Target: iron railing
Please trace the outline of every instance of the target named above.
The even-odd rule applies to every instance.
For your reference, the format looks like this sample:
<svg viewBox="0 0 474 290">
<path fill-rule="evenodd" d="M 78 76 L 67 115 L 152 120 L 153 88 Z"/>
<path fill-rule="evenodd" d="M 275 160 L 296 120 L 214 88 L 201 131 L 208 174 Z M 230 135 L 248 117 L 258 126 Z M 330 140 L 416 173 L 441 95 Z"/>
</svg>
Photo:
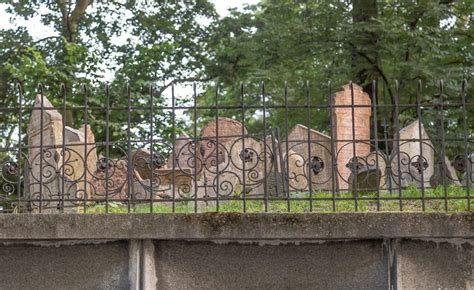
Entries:
<svg viewBox="0 0 474 290">
<path fill-rule="evenodd" d="M 398 83 L 392 101 L 383 100 L 374 81 L 371 97 L 360 87 L 351 83 L 333 92 L 330 85 L 325 86 L 326 92 L 315 100 L 308 84 L 300 96 L 292 96 L 286 84 L 280 95 L 268 92 L 262 82 L 258 91 L 249 94 L 242 83 L 237 97 L 229 102 L 220 102 L 220 91 L 212 97 L 197 92 L 199 86 L 193 85 L 190 99 L 177 98 L 173 85 L 168 95 L 150 88 L 148 97 L 133 94 L 129 88 L 111 104 L 111 89 L 106 85 L 100 104 L 86 87 L 73 92 L 76 103 L 69 102 L 67 86 L 61 85 L 59 94 L 47 96 L 42 85 L 38 86 L 36 99 L 16 85 L 15 106 L 1 106 L 3 136 L 7 135 L 1 149 L 0 202 L 4 212 L 192 212 L 219 211 L 265 212 L 424 210 L 471 210 L 471 202 L 474 156 L 472 152 L 474 125 L 472 113 L 473 103 L 469 102 L 467 82 L 463 81 L 458 91 L 447 95 L 442 82 L 430 93 L 422 93 L 422 84 L 418 81 L 411 104 L 402 104 Z M 84 125 L 78 130 L 68 126 L 66 117 L 69 113 L 73 115 L 71 126 L 79 122 Z M 292 119 L 306 120 L 301 124 L 295 124 Z"/>
</svg>

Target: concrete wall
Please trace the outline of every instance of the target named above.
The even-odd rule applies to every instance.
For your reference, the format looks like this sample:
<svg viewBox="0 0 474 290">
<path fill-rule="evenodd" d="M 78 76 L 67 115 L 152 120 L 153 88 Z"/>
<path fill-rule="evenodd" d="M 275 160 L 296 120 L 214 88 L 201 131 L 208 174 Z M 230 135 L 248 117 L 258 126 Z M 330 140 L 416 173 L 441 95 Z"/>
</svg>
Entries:
<svg viewBox="0 0 474 290">
<path fill-rule="evenodd" d="M 474 289 L 474 273 L 473 226 L 471 214 L 386 214 L 233 215 L 218 214 L 204 215 L 0 215 L 0 289 L 416 289 Z M 340 236 L 346 230 L 345 238 Z"/>
</svg>

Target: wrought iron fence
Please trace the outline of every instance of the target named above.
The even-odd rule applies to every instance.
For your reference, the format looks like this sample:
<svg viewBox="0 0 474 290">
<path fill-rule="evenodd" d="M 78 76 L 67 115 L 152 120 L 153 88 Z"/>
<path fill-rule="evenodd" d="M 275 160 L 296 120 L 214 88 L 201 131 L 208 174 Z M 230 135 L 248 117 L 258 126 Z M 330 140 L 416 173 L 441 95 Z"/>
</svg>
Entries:
<svg viewBox="0 0 474 290">
<path fill-rule="evenodd" d="M 16 85 L 15 107 L 1 106 L 3 143 L 1 150 L 0 201 L 3 212 L 75 212 L 80 213 L 115 212 L 199 212 L 214 211 L 271 212 L 420 210 L 471 210 L 471 199 L 474 157 L 472 150 L 474 128 L 471 115 L 474 103 L 469 102 L 467 82 L 463 81 L 458 91 L 446 94 L 442 81 L 432 93 L 422 93 L 422 83 L 418 82 L 410 98 L 401 97 L 398 83 L 391 101 L 382 100 L 377 84 L 373 82 L 370 96 L 358 85 L 350 83 L 333 92 L 329 83 L 316 102 L 307 83 L 300 96 L 292 96 L 286 84 L 280 95 L 267 91 L 263 82 L 255 93 L 247 92 L 242 83 L 235 99 L 220 102 L 221 92 L 209 97 L 209 87 L 198 93 L 198 86 L 193 84 L 190 98 L 182 99 L 176 96 L 175 87 L 171 85 L 169 94 L 150 88 L 148 97 L 136 95 L 127 87 L 124 94 L 111 102 L 110 88 L 106 85 L 100 100 L 84 87 L 74 92 L 61 85 L 59 94 L 47 96 L 42 85 L 38 86 L 36 97 L 25 93 L 20 85 Z M 72 110 L 76 116 L 69 125 L 66 117 Z M 292 123 L 292 118 L 306 121 L 300 124 Z M 75 104 L 70 101 L 68 92 L 74 95 Z M 76 123 L 83 123 L 79 129 L 72 128 Z M 413 103 L 400 104 L 406 99 Z"/>
</svg>

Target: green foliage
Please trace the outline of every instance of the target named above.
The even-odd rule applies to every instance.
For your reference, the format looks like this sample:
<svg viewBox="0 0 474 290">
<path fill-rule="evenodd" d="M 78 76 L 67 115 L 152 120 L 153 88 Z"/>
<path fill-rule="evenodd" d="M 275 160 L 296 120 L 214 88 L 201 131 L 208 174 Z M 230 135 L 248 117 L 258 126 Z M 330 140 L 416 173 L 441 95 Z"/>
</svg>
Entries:
<svg viewBox="0 0 474 290">
<path fill-rule="evenodd" d="M 0 30 L 0 90 L 1 107 L 19 107 L 19 94 L 15 87 L 16 82 L 21 83 L 24 91 L 22 107 L 32 106 L 39 82 L 44 86 L 46 95 L 55 107 L 62 109 L 62 97 L 66 94 L 66 125 L 78 127 L 84 123 L 84 111 L 72 108 L 84 106 L 84 97 L 88 97 L 88 106 L 92 108 L 87 113 L 97 140 L 105 141 L 106 115 L 104 110 L 107 102 L 104 86 L 98 83 L 108 81 L 109 102 L 113 109 L 128 106 L 125 84 L 129 83 L 131 92 L 131 106 L 149 107 L 152 96 L 155 108 L 164 104 L 163 91 L 171 82 L 197 78 L 209 54 L 206 48 L 208 34 L 207 23 L 212 23 L 217 16 L 213 6 L 206 0 L 192 1 L 152 1 L 148 3 L 135 3 L 120 1 L 93 2 L 84 0 L 72 1 L 57 0 L 53 1 L 1 1 L 8 4 L 7 11 L 11 13 L 14 21 L 38 16 L 41 10 L 41 23 L 54 28 L 54 33 L 42 39 L 34 39 L 24 27 Z M 145 138 L 150 125 L 150 115 L 153 115 L 154 131 L 166 139 L 170 138 L 170 112 L 138 110 L 130 115 L 133 137 Z M 111 140 L 126 140 L 126 126 L 128 117 L 122 109 L 109 111 L 109 128 Z M 8 136 L 14 132 L 18 122 L 18 115 L 15 111 L 2 120 L 1 137 Z M 60 92 L 60 83 L 66 84 L 66 92 Z M 27 116 L 25 116 L 22 133 L 26 132 Z M 149 86 L 155 86 L 153 93 L 149 94 Z M 81 85 L 88 87 L 86 92 L 81 91 Z"/>
<path fill-rule="evenodd" d="M 433 1 L 313 1 L 265 0 L 254 6 L 248 6 L 242 11 L 233 11 L 230 16 L 222 19 L 215 26 L 211 44 L 214 49 L 214 61 L 207 66 L 207 75 L 215 77 L 217 83 L 222 84 L 219 104 L 240 104 L 238 80 L 246 83 L 244 99 L 251 104 L 262 103 L 259 86 L 265 81 L 268 103 L 283 105 L 284 81 L 289 82 L 288 101 L 291 105 L 304 105 L 307 101 L 304 82 L 309 81 L 311 86 L 310 104 L 327 105 L 330 92 L 328 81 L 332 81 L 332 92 L 352 79 L 371 93 L 370 83 L 375 79 L 378 83 L 377 91 L 378 103 L 392 105 L 398 97 L 400 104 L 414 104 L 416 100 L 417 79 L 424 83 L 421 93 L 422 104 L 440 103 L 442 97 L 444 102 L 452 103 L 461 101 L 459 93 L 463 77 L 469 80 L 473 77 L 474 50 L 473 1 L 449 1 L 445 4 Z M 378 111 L 380 124 L 385 117 L 390 126 L 388 134 L 393 134 L 394 119 L 398 117 L 402 125 L 418 117 L 415 109 L 403 107 L 397 117 L 392 106 Z M 444 108 L 445 128 L 449 136 L 462 136 L 462 115 L 458 108 Z M 422 118 L 432 138 L 439 137 L 440 127 L 440 111 L 427 107 Z M 310 120 L 312 127 L 328 133 L 329 113 L 327 109 L 313 110 Z M 285 110 L 268 110 L 268 126 L 282 126 L 285 119 Z M 308 124 L 305 110 L 291 110 L 289 118 L 290 128 L 296 123 Z M 254 129 L 261 129 L 262 116 L 249 109 L 246 118 L 247 122 L 254 125 Z M 200 99 L 202 104 L 213 105 L 214 88 L 209 88 L 205 96 Z M 239 120 L 241 112 L 237 110 L 222 113 Z M 437 88 L 439 80 L 444 80 L 444 94 L 440 95 Z M 474 132 L 472 111 L 470 115 L 469 130 Z M 459 149 L 458 144 L 452 144 L 451 153 Z M 469 85 L 467 95 L 472 95 L 473 89 Z M 359 4 L 357 13 L 352 9 Z M 398 88 L 394 80 L 398 80 Z"/>
</svg>

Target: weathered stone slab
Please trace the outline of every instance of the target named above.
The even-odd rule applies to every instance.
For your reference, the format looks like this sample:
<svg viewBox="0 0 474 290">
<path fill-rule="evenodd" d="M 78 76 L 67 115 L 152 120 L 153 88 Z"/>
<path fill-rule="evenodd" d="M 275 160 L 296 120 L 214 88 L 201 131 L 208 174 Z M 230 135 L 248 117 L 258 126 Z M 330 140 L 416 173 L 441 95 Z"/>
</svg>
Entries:
<svg viewBox="0 0 474 290">
<path fill-rule="evenodd" d="M 462 186 L 462 185 L 458 178 L 455 170 L 447 156 L 444 156 L 443 160 L 434 165 L 434 173 L 430 179 L 430 186 L 434 188 L 438 186 L 441 186 L 453 184 L 458 186 Z"/>
<path fill-rule="evenodd" d="M 97 159 L 95 145 L 88 145 L 84 143 L 94 143 L 94 136 L 89 127 L 84 127 L 78 130 L 65 126 L 63 135 L 63 120 L 61 115 L 46 97 L 37 95 L 31 116 L 29 125 L 27 130 L 29 147 L 27 176 L 25 184 L 26 195 L 35 200 L 32 205 L 37 210 L 40 206 L 42 211 L 56 210 L 62 206 L 61 199 L 82 199 L 86 196 L 90 196 L 93 189 L 89 186 Z M 64 207 L 70 207 L 74 204 L 70 202 L 65 202 Z M 87 133 L 87 142 L 84 137 Z"/>
<path fill-rule="evenodd" d="M 228 118 L 220 117 L 217 122 L 214 120 L 209 122 L 202 130 L 200 136 L 200 140 L 198 143 L 198 147 L 204 163 L 209 166 L 215 166 L 216 163 L 222 163 L 225 159 L 224 154 L 225 149 L 221 147 L 223 143 L 230 144 L 242 137 L 242 129 L 245 136 L 247 131 L 240 122 Z"/>
<path fill-rule="evenodd" d="M 174 157 L 171 151 L 167 162 L 168 168 L 173 168 L 173 163 L 176 170 L 187 168 L 194 168 L 194 156 L 199 157 L 201 156 L 196 156 L 195 151 L 194 140 L 188 136 L 184 131 L 177 139 L 174 145 Z"/>
<path fill-rule="evenodd" d="M 433 145 L 423 125 L 417 119 L 404 128 L 399 131 L 399 137 L 400 141 L 394 140 L 393 149 L 390 162 L 392 170 L 391 175 L 391 181 L 392 189 L 403 188 L 411 184 L 415 184 L 420 189 L 422 185 L 426 188 L 430 188 L 430 180 L 434 173 L 434 155 L 435 153 Z"/>
<path fill-rule="evenodd" d="M 458 171 L 462 171 L 465 173 L 463 177 L 461 182 L 463 186 L 468 186 L 468 182 L 470 187 L 471 186 L 472 186 L 474 182 L 474 153 L 470 153 L 472 154 L 468 154 L 467 162 L 463 160 L 463 157 L 459 157 L 454 159 L 453 161 L 453 165 Z"/>
<path fill-rule="evenodd" d="M 152 175 L 156 173 L 159 169 L 168 167 L 165 158 L 160 154 L 153 152 L 153 159 L 150 150 L 140 149 L 131 152 L 132 168 L 137 171 L 138 175 L 143 179 L 151 179 Z"/>
<path fill-rule="evenodd" d="M 94 196 L 97 198 L 116 200 L 120 199 L 125 200 L 129 199 L 128 194 L 129 181 L 128 174 L 128 164 L 126 160 L 117 160 L 109 159 L 102 157 L 98 160 L 97 169 L 94 173 Z"/>
<path fill-rule="evenodd" d="M 202 177 L 205 182 L 211 189 L 211 196 L 218 194 L 222 196 L 237 195 L 242 194 L 245 186 L 245 192 L 249 193 L 254 188 L 260 184 L 264 178 L 264 166 L 265 159 L 263 156 L 263 142 L 250 137 L 242 139 L 231 139 L 222 145 L 222 156 L 223 158 L 219 164 L 212 163 L 210 164 L 206 163 L 203 169 Z"/>
<path fill-rule="evenodd" d="M 34 108 L 30 118 L 30 122 L 27 130 L 29 150 L 28 155 L 28 184 L 25 184 L 25 190 L 29 190 L 27 194 L 30 198 L 42 200 L 32 204 L 36 207 L 51 207 L 55 208 L 56 204 L 50 206 L 48 199 L 59 197 L 59 184 L 57 181 L 59 177 L 57 173 L 58 169 L 58 164 L 61 154 L 60 148 L 55 148 L 55 145 L 62 144 L 62 116 L 55 110 L 50 102 L 46 97 L 38 95 L 35 100 Z M 43 111 L 41 114 L 42 101 L 43 103 Z M 43 151 L 41 151 L 40 145 L 43 145 Z"/>
<path fill-rule="evenodd" d="M 63 174 L 72 182 L 77 183 L 75 191 L 76 195 L 79 191 L 77 198 L 83 198 L 84 188 L 87 188 L 86 192 L 88 197 L 91 197 L 92 190 L 90 182 L 92 178 L 92 173 L 95 171 L 97 162 L 97 155 L 95 143 L 95 137 L 91 130 L 90 125 L 82 127 L 78 130 L 65 126 L 66 143 L 66 151 L 64 156 L 65 162 L 63 170 Z M 59 166 L 63 167 L 60 159 Z M 72 194 L 74 191 L 68 191 Z M 86 136 L 87 134 L 87 141 L 85 140 Z M 74 195 L 70 197 L 74 199 Z"/>
<path fill-rule="evenodd" d="M 267 136 L 265 141 L 266 147 L 266 163 L 267 163 L 265 175 L 264 163 L 260 166 L 260 170 L 262 178 L 257 186 L 252 190 L 251 194 L 273 196 L 285 196 L 288 192 L 303 191 L 308 187 L 308 180 L 305 166 L 306 165 L 305 161 L 301 155 L 292 150 L 286 150 L 286 141 L 284 146 L 271 136 Z M 265 156 L 263 150 L 264 150 L 262 141 L 262 156 Z M 266 179 L 262 177 L 266 175 Z"/>
<path fill-rule="evenodd" d="M 290 169 L 290 176 L 294 170 L 294 169 L 302 167 L 304 176 L 306 180 L 298 180 L 298 181 L 295 187 L 301 190 L 309 190 L 309 186 L 308 181 L 311 175 L 311 190 L 316 191 L 333 190 L 333 166 L 331 142 L 331 137 L 327 135 L 312 129 L 309 129 L 309 140 L 308 137 L 308 128 L 298 123 L 290 132 L 288 136 L 288 143 L 289 150 L 294 152 L 291 156 L 298 157 L 290 163 L 294 165 Z M 304 167 L 299 164 L 295 164 L 297 162 L 301 162 L 301 159 L 304 163 Z"/>
<path fill-rule="evenodd" d="M 359 170 L 358 170 L 356 174 L 353 173 L 349 178 L 350 185 L 349 189 L 355 194 L 365 193 L 377 191 L 377 189 L 380 189 L 381 173 L 381 169 L 369 168 L 364 168 Z"/>
<path fill-rule="evenodd" d="M 354 157 L 365 156 L 369 154 L 371 150 L 370 141 L 370 130 L 371 100 L 368 94 L 364 92 L 360 86 L 352 83 L 352 91 L 350 85 L 344 85 L 341 90 L 332 97 L 332 101 L 334 108 L 332 113 L 334 134 L 336 145 L 336 149 L 337 169 L 339 177 L 338 185 L 340 190 L 348 189 L 349 185 L 349 177 L 352 171 L 345 165 Z M 359 106 L 353 108 L 352 105 Z"/>
</svg>

